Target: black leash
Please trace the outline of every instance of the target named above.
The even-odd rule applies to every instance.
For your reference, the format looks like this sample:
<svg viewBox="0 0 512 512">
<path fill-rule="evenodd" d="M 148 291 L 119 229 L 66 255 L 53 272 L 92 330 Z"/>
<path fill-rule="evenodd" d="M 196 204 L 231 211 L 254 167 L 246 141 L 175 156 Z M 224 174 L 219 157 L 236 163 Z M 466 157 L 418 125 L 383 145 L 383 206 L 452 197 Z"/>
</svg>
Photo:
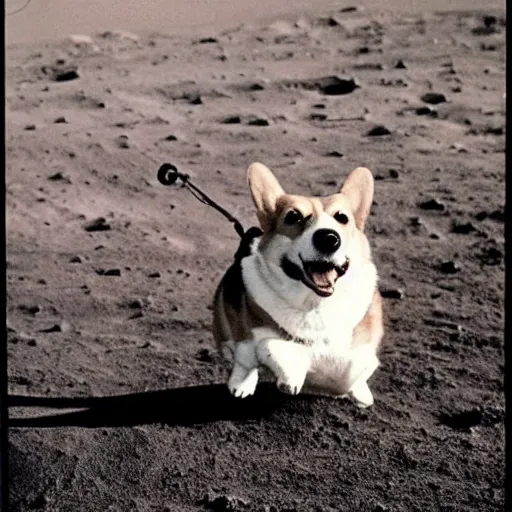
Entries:
<svg viewBox="0 0 512 512">
<path fill-rule="evenodd" d="M 189 175 L 179 172 L 176 166 L 169 163 L 165 163 L 160 166 L 157 176 L 160 183 L 166 186 L 173 185 L 179 178 L 185 187 L 202 203 L 212 207 L 218 211 L 233 224 L 235 229 L 241 240 L 240 245 L 235 255 L 235 260 L 239 260 L 244 257 L 250 254 L 250 246 L 253 239 L 263 234 L 262 230 L 257 227 L 252 227 L 245 231 L 240 221 L 223 208 L 209 197 L 195 185 L 191 183 Z"/>
</svg>

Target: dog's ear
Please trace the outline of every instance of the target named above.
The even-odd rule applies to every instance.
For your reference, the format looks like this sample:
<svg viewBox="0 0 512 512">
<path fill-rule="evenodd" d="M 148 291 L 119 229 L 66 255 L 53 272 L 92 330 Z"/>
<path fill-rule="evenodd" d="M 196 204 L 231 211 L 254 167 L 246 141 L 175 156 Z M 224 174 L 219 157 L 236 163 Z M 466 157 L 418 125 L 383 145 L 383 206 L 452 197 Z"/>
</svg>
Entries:
<svg viewBox="0 0 512 512">
<path fill-rule="evenodd" d="M 257 215 L 260 225 L 264 232 L 268 231 L 271 227 L 272 223 L 272 218 L 275 214 L 277 199 L 285 193 L 274 175 L 265 165 L 256 162 L 250 165 L 247 173 L 249 188 L 257 211 Z"/>
<path fill-rule="evenodd" d="M 359 167 L 351 172 L 345 181 L 340 191 L 344 195 L 348 198 L 352 208 L 357 228 L 361 231 L 364 231 L 365 223 L 369 214 L 373 199 L 374 189 L 374 180 L 371 172 L 368 168 Z"/>
</svg>

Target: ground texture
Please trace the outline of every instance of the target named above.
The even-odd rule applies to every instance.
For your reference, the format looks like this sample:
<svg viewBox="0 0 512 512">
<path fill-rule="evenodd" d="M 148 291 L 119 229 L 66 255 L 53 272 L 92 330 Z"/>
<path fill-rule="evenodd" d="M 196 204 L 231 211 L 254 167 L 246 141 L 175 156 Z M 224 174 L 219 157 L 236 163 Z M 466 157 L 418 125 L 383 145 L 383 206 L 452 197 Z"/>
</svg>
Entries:
<svg viewBox="0 0 512 512">
<path fill-rule="evenodd" d="M 504 285 L 504 13 L 460 11 L 409 16 L 351 9 L 239 27 L 204 39 L 110 32 L 51 44 L 10 46 L 6 57 L 7 158 L 6 187 L 11 510 L 78 511 L 405 511 L 499 511 L 504 501 L 503 289 Z M 227 221 L 178 186 L 165 188 L 155 179 L 160 162 L 171 161 L 249 227 L 256 222 L 244 174 L 255 159 L 272 168 L 288 192 L 328 195 L 357 166 L 369 166 L 376 179 L 375 201 L 367 230 L 384 293 L 386 336 L 381 366 L 370 382 L 377 402 L 370 410 L 358 410 L 350 401 L 284 396 L 265 384 L 253 399 L 238 402 L 226 395 L 226 375 L 211 340 L 211 302 L 216 284 L 231 261 L 239 239 Z"/>
</svg>

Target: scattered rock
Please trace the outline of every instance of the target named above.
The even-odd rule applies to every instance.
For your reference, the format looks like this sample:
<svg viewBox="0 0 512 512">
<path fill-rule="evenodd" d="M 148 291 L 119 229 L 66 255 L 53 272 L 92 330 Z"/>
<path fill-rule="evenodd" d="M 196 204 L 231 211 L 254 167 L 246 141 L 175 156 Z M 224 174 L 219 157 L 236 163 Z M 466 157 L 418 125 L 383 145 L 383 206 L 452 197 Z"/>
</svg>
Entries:
<svg viewBox="0 0 512 512">
<path fill-rule="evenodd" d="M 213 495 L 209 493 L 201 502 L 206 508 L 215 512 L 237 512 L 243 509 L 248 506 L 250 502 L 247 500 L 233 495 L 223 494 Z"/>
<path fill-rule="evenodd" d="M 206 38 L 202 38 L 197 41 L 200 44 L 206 44 L 217 43 L 218 41 L 216 38 L 212 37 L 204 37 Z"/>
<path fill-rule="evenodd" d="M 376 63 L 367 62 L 367 63 L 354 64 L 353 68 L 359 70 L 368 70 L 381 71 L 385 69 L 384 65 L 380 63 Z"/>
<path fill-rule="evenodd" d="M 52 175 L 48 176 L 48 180 L 53 181 L 62 181 L 71 184 L 71 179 L 63 174 L 61 171 L 58 172 Z"/>
<path fill-rule="evenodd" d="M 381 286 L 380 288 L 379 286 L 379 291 L 382 297 L 388 299 L 394 299 L 401 300 L 406 297 L 405 296 L 405 291 L 401 288 L 395 288 L 391 287 Z"/>
<path fill-rule="evenodd" d="M 189 104 L 194 105 L 198 105 L 203 104 L 203 102 L 201 96 L 198 94 L 190 94 L 186 96 L 186 100 L 187 99 Z"/>
<path fill-rule="evenodd" d="M 82 259 L 81 256 L 77 255 L 75 255 L 71 257 L 69 261 L 71 263 L 82 263 Z"/>
<path fill-rule="evenodd" d="M 497 45 L 495 44 L 491 44 L 483 43 L 480 45 L 480 49 L 483 51 L 496 51 L 497 49 Z"/>
<path fill-rule="evenodd" d="M 54 121 L 55 124 L 63 124 L 67 123 L 67 121 L 65 117 L 61 116 L 58 116 Z"/>
<path fill-rule="evenodd" d="M 42 329 L 38 332 L 49 333 L 58 332 L 62 332 L 61 326 L 57 324 L 45 329 Z"/>
<path fill-rule="evenodd" d="M 89 223 L 84 226 L 84 228 L 87 232 L 106 231 L 111 229 L 111 226 L 104 217 L 100 217 L 93 220 Z"/>
<path fill-rule="evenodd" d="M 347 13 L 356 12 L 358 9 L 358 7 L 354 6 L 346 6 L 348 7 L 341 8 L 340 11 L 342 13 Z"/>
<path fill-rule="evenodd" d="M 376 125 L 370 129 L 367 133 L 366 135 L 369 136 L 380 136 L 389 135 L 392 133 L 386 126 L 382 125 Z"/>
<path fill-rule="evenodd" d="M 450 147 L 450 149 L 453 149 L 460 153 L 468 153 L 468 149 L 462 144 L 460 143 L 453 143 Z"/>
<path fill-rule="evenodd" d="M 116 143 L 118 147 L 122 149 L 126 149 L 130 148 L 129 137 L 126 135 L 119 135 L 116 140 Z"/>
<path fill-rule="evenodd" d="M 24 376 L 15 376 L 10 379 L 13 383 L 21 385 L 28 386 L 32 385 L 32 381 L 26 377 Z"/>
<path fill-rule="evenodd" d="M 389 176 L 394 179 L 398 179 L 399 177 L 399 171 L 395 169 L 389 169 Z"/>
<path fill-rule="evenodd" d="M 488 27 L 497 25 L 498 21 L 497 17 L 493 15 L 485 15 L 482 20 L 484 25 L 484 26 Z"/>
<path fill-rule="evenodd" d="M 328 119 L 328 115 L 323 113 L 316 113 L 316 112 L 310 114 L 309 119 L 313 121 L 324 121 Z"/>
<path fill-rule="evenodd" d="M 379 82 L 379 84 L 383 86 L 398 87 L 408 87 L 408 83 L 404 80 L 401 78 L 393 79 L 389 79 L 381 78 Z"/>
<path fill-rule="evenodd" d="M 48 76 L 52 80 L 58 82 L 71 81 L 79 78 L 78 68 L 76 66 L 67 64 L 62 60 L 58 60 L 55 65 L 51 66 L 43 66 L 42 70 L 44 74 Z"/>
<path fill-rule="evenodd" d="M 445 204 L 434 198 L 433 199 L 427 200 L 419 203 L 418 206 L 422 209 L 427 210 L 444 211 L 445 209 Z"/>
<path fill-rule="evenodd" d="M 147 276 L 150 278 L 160 278 L 161 276 L 160 272 L 156 271 L 151 273 Z"/>
<path fill-rule="evenodd" d="M 475 218 L 480 221 L 482 221 L 488 218 L 489 219 L 499 222 L 503 223 L 504 221 L 504 209 L 497 209 L 497 210 L 490 212 L 483 211 L 479 212 L 475 215 Z"/>
<path fill-rule="evenodd" d="M 420 116 L 428 116 L 436 118 L 438 117 L 438 113 L 436 109 L 432 107 L 427 105 L 427 106 L 420 107 L 416 109 L 416 114 Z"/>
<path fill-rule="evenodd" d="M 21 311 L 28 314 L 35 315 L 40 312 L 42 308 L 41 307 L 40 305 L 30 305 L 32 306 L 24 305 L 20 305 L 19 307 L 20 311 Z"/>
<path fill-rule="evenodd" d="M 196 356 L 196 359 L 203 362 L 213 362 L 214 358 L 214 354 L 212 352 L 209 348 L 203 348 L 198 351 L 198 352 Z"/>
<path fill-rule="evenodd" d="M 269 122 L 267 119 L 260 117 L 256 117 L 249 119 L 247 122 L 248 125 L 253 126 L 269 126 Z"/>
<path fill-rule="evenodd" d="M 335 150 L 327 153 L 326 154 L 327 157 L 333 157 L 340 158 L 344 156 L 341 152 Z"/>
<path fill-rule="evenodd" d="M 331 27 L 340 26 L 340 22 L 335 18 L 331 16 L 330 17 L 320 18 L 317 21 L 317 25 L 324 27 Z"/>
<path fill-rule="evenodd" d="M 469 234 L 478 230 L 477 229 L 471 222 L 459 223 L 461 222 L 455 222 L 452 226 L 452 231 L 453 233 L 464 234 Z"/>
<path fill-rule="evenodd" d="M 450 260 L 443 262 L 439 265 L 439 271 L 446 274 L 454 274 L 458 273 L 461 269 L 461 266 L 457 262 Z"/>
<path fill-rule="evenodd" d="M 398 60 L 398 61 L 395 66 L 395 69 L 407 69 L 407 67 L 403 60 Z"/>
<path fill-rule="evenodd" d="M 241 117 L 238 115 L 232 115 L 234 116 L 229 116 L 223 119 L 222 122 L 224 124 L 240 124 L 241 122 Z"/>
<path fill-rule="evenodd" d="M 132 309 L 141 309 L 144 307 L 144 303 L 142 299 L 135 299 L 128 304 L 128 307 Z"/>
<path fill-rule="evenodd" d="M 478 406 L 470 409 L 462 410 L 461 411 L 443 412 L 439 415 L 440 422 L 445 425 L 456 430 L 468 430 L 476 426 L 488 427 L 504 421 L 505 414 L 503 407 L 489 406 L 486 407 Z"/>
<path fill-rule="evenodd" d="M 474 35 L 483 36 L 495 34 L 499 32 L 499 28 L 497 25 L 497 18 L 491 15 L 487 15 L 482 19 L 483 24 L 472 29 L 472 32 Z"/>
<path fill-rule="evenodd" d="M 112 268 L 114 269 L 106 269 L 108 270 L 103 269 L 99 269 L 96 271 L 98 275 L 107 276 L 121 276 L 121 270 L 117 268 Z"/>
<path fill-rule="evenodd" d="M 176 141 L 177 139 L 177 137 L 175 135 L 171 134 L 167 136 L 164 139 L 164 140 L 169 141 Z"/>
<path fill-rule="evenodd" d="M 500 265 L 504 259 L 504 255 L 502 251 L 498 248 L 494 247 L 489 247 L 484 249 L 478 257 L 483 264 L 492 266 L 496 265 Z"/>
<path fill-rule="evenodd" d="M 423 95 L 421 99 L 426 103 L 435 105 L 446 102 L 447 100 L 444 94 L 432 92 L 428 92 Z"/>
<path fill-rule="evenodd" d="M 129 320 L 136 319 L 144 317 L 144 315 L 142 311 L 137 311 L 128 317 Z M 144 346 L 141 348 L 145 348 Z"/>
<path fill-rule="evenodd" d="M 59 323 L 61 324 L 56 324 L 48 328 L 39 330 L 39 332 L 46 333 L 63 332 L 67 332 L 71 330 L 71 324 L 64 320 Z"/>
<path fill-rule="evenodd" d="M 341 78 L 336 76 L 330 76 L 319 79 L 319 88 L 320 92 L 326 95 L 344 95 L 348 94 L 352 92 L 356 89 L 360 87 L 354 78 L 350 77 L 345 78 Z"/>
<path fill-rule="evenodd" d="M 34 124 L 29 124 L 24 127 L 24 130 L 28 131 L 32 131 L 36 130 L 36 125 Z"/>
<path fill-rule="evenodd" d="M 486 126 L 483 131 L 483 134 L 498 135 L 496 136 L 503 135 L 505 132 L 505 127 L 503 126 Z"/>
</svg>

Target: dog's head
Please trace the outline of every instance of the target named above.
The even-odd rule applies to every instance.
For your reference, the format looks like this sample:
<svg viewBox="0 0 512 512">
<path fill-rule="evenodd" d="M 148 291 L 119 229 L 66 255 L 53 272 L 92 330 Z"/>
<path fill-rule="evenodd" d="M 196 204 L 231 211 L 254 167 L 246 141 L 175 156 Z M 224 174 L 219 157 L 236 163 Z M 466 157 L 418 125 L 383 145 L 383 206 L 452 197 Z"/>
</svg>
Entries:
<svg viewBox="0 0 512 512">
<path fill-rule="evenodd" d="M 369 257 L 368 243 L 363 233 L 372 202 L 374 186 L 372 174 L 367 168 L 358 168 L 351 172 L 339 192 L 328 197 L 307 197 L 286 194 L 271 171 L 261 163 L 253 163 L 248 170 L 249 187 L 256 207 L 258 219 L 264 234 L 259 245 L 259 250 L 270 264 L 277 265 L 290 278 L 301 282 L 321 297 L 328 297 L 334 293 L 336 283 L 345 273 L 350 265 L 358 263 L 362 258 Z"/>
</svg>

